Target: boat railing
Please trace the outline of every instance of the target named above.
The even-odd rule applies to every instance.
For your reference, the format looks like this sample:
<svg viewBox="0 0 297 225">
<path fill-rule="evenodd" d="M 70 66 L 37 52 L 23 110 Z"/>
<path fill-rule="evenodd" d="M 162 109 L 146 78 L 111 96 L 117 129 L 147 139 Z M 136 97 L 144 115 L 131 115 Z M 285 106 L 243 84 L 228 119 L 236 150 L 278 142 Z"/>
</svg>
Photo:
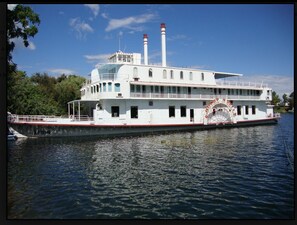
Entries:
<svg viewBox="0 0 297 225">
<path fill-rule="evenodd" d="M 93 119 L 93 117 L 89 117 L 88 115 L 73 115 L 75 116 L 70 116 L 70 119 L 73 121 L 92 121 Z"/>
<path fill-rule="evenodd" d="M 93 117 L 89 117 L 88 115 L 77 115 L 63 116 L 45 115 L 24 115 L 10 114 L 7 116 L 7 120 L 10 122 L 55 122 L 64 120 L 79 121 L 92 121 L 93 119 Z"/>
<path fill-rule="evenodd" d="M 268 88 L 268 84 L 264 83 L 247 82 L 228 81 L 222 81 L 224 82 L 218 81 L 215 83 L 220 86 L 230 86 L 247 87 L 264 88 Z"/>
<path fill-rule="evenodd" d="M 49 115 L 25 115 L 9 114 L 7 118 L 9 122 L 43 122 L 48 121 L 46 122 L 55 121 L 58 119 L 64 119 L 68 117 L 57 116 Z"/>
<path fill-rule="evenodd" d="M 100 80 L 114 80 L 116 75 L 116 73 L 103 73 L 98 76 L 100 76 Z"/>
<path fill-rule="evenodd" d="M 191 99 L 208 99 L 221 98 L 233 100 L 259 100 L 260 98 L 260 96 L 247 95 L 248 96 L 240 95 L 221 95 L 201 94 L 190 94 L 170 93 L 146 93 L 136 92 L 132 92 L 131 94 L 130 92 L 130 97 L 135 98 L 166 98 L 170 99 L 172 98 Z"/>
</svg>

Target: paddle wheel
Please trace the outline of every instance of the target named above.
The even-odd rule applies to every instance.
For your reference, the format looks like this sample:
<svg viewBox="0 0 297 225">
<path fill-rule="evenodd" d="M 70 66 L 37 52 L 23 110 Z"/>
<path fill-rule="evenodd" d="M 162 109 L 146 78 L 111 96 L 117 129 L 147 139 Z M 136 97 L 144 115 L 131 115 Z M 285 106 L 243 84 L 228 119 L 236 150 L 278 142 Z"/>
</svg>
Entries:
<svg viewBox="0 0 297 225">
<path fill-rule="evenodd" d="M 224 99 L 216 98 L 208 104 L 204 111 L 203 116 L 203 121 L 205 125 L 208 124 L 215 124 L 236 123 L 236 118 L 235 120 L 236 113 L 235 109 L 232 104 L 231 102 L 226 99 Z"/>
</svg>

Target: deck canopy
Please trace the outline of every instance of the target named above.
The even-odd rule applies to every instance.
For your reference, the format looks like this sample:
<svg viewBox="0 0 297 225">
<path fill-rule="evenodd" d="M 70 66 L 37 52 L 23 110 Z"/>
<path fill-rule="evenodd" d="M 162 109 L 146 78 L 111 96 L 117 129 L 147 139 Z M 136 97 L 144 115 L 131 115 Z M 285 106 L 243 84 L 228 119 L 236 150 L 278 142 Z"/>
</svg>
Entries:
<svg viewBox="0 0 297 225">
<path fill-rule="evenodd" d="M 214 75 L 215 79 L 218 79 L 230 77 L 238 77 L 243 75 L 241 74 L 232 73 L 220 72 L 214 72 Z"/>
<path fill-rule="evenodd" d="M 70 118 L 73 116 L 78 118 L 78 120 L 81 120 L 81 117 L 84 116 L 92 117 L 92 109 L 95 108 L 97 103 L 99 103 L 99 100 L 73 100 L 67 103 L 68 107 L 68 117 Z M 81 115 L 81 105 L 83 104 L 87 107 L 87 111 L 88 111 L 87 115 Z M 75 110 L 76 109 L 78 110 Z"/>
</svg>

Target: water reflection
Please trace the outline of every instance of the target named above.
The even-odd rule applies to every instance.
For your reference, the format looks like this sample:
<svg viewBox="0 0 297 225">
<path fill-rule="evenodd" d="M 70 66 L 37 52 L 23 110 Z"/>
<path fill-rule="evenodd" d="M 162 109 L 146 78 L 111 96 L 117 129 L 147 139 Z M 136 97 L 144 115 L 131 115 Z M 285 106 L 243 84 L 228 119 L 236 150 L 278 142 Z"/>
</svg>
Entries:
<svg viewBox="0 0 297 225">
<path fill-rule="evenodd" d="M 251 219 L 272 218 L 291 218 L 293 214 L 293 176 L 288 167 L 283 149 L 278 140 L 279 126 L 260 126 L 256 127 L 211 130 L 147 136 L 104 139 L 81 140 L 75 139 L 34 139 L 11 145 L 8 154 L 8 194 L 9 218 L 100 218 L 212 218 L 247 218 Z"/>
</svg>

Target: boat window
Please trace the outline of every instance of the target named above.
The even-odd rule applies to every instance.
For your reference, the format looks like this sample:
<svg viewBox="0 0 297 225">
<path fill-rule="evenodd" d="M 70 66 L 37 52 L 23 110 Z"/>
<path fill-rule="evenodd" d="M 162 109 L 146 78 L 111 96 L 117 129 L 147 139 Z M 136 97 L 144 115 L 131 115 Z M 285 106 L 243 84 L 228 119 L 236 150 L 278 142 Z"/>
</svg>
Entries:
<svg viewBox="0 0 297 225">
<path fill-rule="evenodd" d="M 191 72 L 189 72 L 189 79 L 192 80 L 193 80 L 193 73 Z"/>
<path fill-rule="evenodd" d="M 252 105 L 252 114 L 255 115 L 256 113 L 256 106 L 254 105 Z"/>
<path fill-rule="evenodd" d="M 180 79 L 183 79 L 183 71 L 180 71 Z"/>
<path fill-rule="evenodd" d="M 135 92 L 135 85 L 131 84 L 130 88 L 131 92 Z"/>
<path fill-rule="evenodd" d="M 103 83 L 103 92 L 106 92 L 106 83 Z"/>
<path fill-rule="evenodd" d="M 230 95 L 230 89 L 228 89 L 228 95 Z"/>
<path fill-rule="evenodd" d="M 241 106 L 239 104 L 237 107 L 237 115 L 241 115 Z"/>
<path fill-rule="evenodd" d="M 242 95 L 242 89 L 238 90 L 240 91 L 240 95 Z"/>
<path fill-rule="evenodd" d="M 97 92 L 99 92 L 99 84 L 96 85 L 97 89 Z"/>
<path fill-rule="evenodd" d="M 146 91 L 146 86 L 144 84 L 142 87 L 142 93 L 145 93 Z"/>
<path fill-rule="evenodd" d="M 115 83 L 115 92 L 120 92 L 120 83 Z"/>
<path fill-rule="evenodd" d="M 159 86 L 155 86 L 155 93 L 159 93 Z"/>
<path fill-rule="evenodd" d="M 119 117 L 119 106 L 111 106 L 111 111 L 112 117 Z"/>
<path fill-rule="evenodd" d="M 133 75 L 134 79 L 136 77 L 138 77 L 138 69 L 139 68 L 135 67 L 133 69 Z"/>
<path fill-rule="evenodd" d="M 102 91 L 102 84 L 100 82 L 99 87 L 101 93 Z"/>
<path fill-rule="evenodd" d="M 149 101 L 149 106 L 153 106 L 153 101 Z"/>
<path fill-rule="evenodd" d="M 173 70 L 170 70 L 170 78 L 173 79 L 174 79 L 174 74 Z"/>
<path fill-rule="evenodd" d="M 141 92 L 141 86 L 140 85 L 136 85 L 136 92 L 139 92 L 137 93 Z"/>
<path fill-rule="evenodd" d="M 181 117 L 186 117 L 186 106 L 182 106 L 180 107 Z"/>
<path fill-rule="evenodd" d="M 150 86 L 150 92 L 153 93 L 154 91 L 154 86 Z"/>
<path fill-rule="evenodd" d="M 245 114 L 248 115 L 249 113 L 249 106 L 247 104 L 245 107 Z"/>
<path fill-rule="evenodd" d="M 186 88 L 188 89 L 188 94 L 191 95 L 191 87 Z"/>
<path fill-rule="evenodd" d="M 163 79 L 167 79 L 167 71 L 165 70 L 163 70 Z"/>
<path fill-rule="evenodd" d="M 175 117 L 175 106 L 169 106 L 169 117 Z"/>
<path fill-rule="evenodd" d="M 138 106 L 131 106 L 131 118 L 138 118 Z"/>
<path fill-rule="evenodd" d="M 204 81 L 204 73 L 201 73 L 201 81 Z"/>
<path fill-rule="evenodd" d="M 149 70 L 149 77 L 152 77 L 153 76 L 153 72 L 151 68 Z"/>
<path fill-rule="evenodd" d="M 160 92 L 163 93 L 164 93 L 164 86 L 161 86 L 160 88 Z"/>
<path fill-rule="evenodd" d="M 93 93 L 93 86 L 91 86 L 91 93 Z"/>
<path fill-rule="evenodd" d="M 108 84 L 108 92 L 111 92 L 112 90 L 112 83 L 110 81 Z"/>
</svg>

